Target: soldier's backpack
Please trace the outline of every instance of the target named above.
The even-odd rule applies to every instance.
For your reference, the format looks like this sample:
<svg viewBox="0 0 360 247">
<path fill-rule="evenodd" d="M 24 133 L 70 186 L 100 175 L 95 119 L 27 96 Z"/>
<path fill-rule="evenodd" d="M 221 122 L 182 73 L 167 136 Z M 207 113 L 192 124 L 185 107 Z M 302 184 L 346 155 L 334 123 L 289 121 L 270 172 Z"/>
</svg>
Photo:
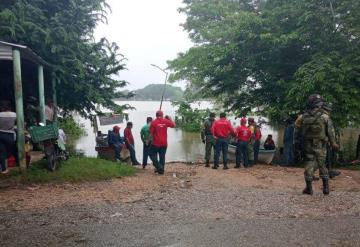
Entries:
<svg viewBox="0 0 360 247">
<path fill-rule="evenodd" d="M 302 136 L 306 139 L 315 139 L 326 140 L 327 136 L 326 135 L 326 124 L 323 117 L 321 112 L 318 111 L 314 113 L 307 112 L 303 114 L 301 129 Z"/>
</svg>

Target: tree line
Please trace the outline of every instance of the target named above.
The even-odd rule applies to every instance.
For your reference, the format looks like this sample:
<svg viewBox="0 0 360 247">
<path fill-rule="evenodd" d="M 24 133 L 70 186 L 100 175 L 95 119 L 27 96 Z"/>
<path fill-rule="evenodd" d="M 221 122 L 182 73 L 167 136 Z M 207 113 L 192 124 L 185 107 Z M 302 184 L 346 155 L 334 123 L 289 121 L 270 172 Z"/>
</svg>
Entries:
<svg viewBox="0 0 360 247">
<path fill-rule="evenodd" d="M 360 47 L 359 39 L 360 31 L 360 0 L 242 0 L 234 1 L 226 0 L 183 0 L 184 6 L 179 10 L 188 17 L 183 25 L 195 46 L 168 63 L 173 72 L 170 78 L 172 81 L 185 80 L 189 82 L 191 89 L 197 96 L 216 99 L 227 109 L 240 114 L 256 109 L 258 113 L 267 116 L 272 120 L 279 122 L 302 111 L 305 106 L 305 101 L 310 94 L 319 93 L 329 102 L 333 104 L 332 118 L 339 127 L 358 125 L 360 121 Z"/>
</svg>

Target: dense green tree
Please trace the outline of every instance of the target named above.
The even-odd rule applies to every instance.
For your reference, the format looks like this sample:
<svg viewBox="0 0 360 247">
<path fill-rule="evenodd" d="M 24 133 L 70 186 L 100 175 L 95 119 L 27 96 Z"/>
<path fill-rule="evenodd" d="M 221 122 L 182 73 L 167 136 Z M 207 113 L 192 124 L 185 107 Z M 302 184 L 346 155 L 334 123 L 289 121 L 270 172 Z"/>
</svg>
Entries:
<svg viewBox="0 0 360 247">
<path fill-rule="evenodd" d="M 334 105 L 333 117 L 338 125 L 343 126 L 360 123 L 360 45 L 359 41 L 360 5 L 359 0 L 265 0 L 261 1 L 243 0 L 184 0 L 185 7 L 179 10 L 188 16 L 184 27 L 188 32 L 195 46 L 168 63 L 174 72 L 171 76 L 171 81 L 186 80 L 204 97 L 215 98 L 228 109 L 239 113 L 254 109 L 276 121 L 281 121 L 288 116 L 303 110 L 307 96 L 313 93 L 319 93 Z"/>
<path fill-rule="evenodd" d="M 56 75 L 60 80 L 58 87 L 58 100 L 61 107 L 66 110 L 75 110 L 85 115 L 100 105 L 111 108 L 116 107 L 112 100 L 113 98 L 125 96 L 117 90 L 126 85 L 126 82 L 115 79 L 117 74 L 124 69 L 123 57 L 119 52 L 118 46 L 103 39 L 96 41 L 93 35 L 96 25 L 100 22 L 105 22 L 107 13 L 110 9 L 105 0 L 16 0 L 1 0 L 0 5 L 0 39 L 9 42 L 24 44 L 33 50 L 51 65 L 46 74 L 48 80 L 50 80 L 50 71 Z"/>
</svg>

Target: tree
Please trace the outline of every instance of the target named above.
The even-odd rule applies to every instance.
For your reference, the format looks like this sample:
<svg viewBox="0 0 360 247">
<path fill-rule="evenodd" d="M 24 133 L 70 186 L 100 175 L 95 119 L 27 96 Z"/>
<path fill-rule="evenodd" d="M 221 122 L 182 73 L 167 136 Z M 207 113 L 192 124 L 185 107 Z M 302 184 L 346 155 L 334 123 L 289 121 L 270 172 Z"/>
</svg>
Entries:
<svg viewBox="0 0 360 247">
<path fill-rule="evenodd" d="M 105 22 L 107 13 L 110 9 L 105 0 L 65 0 L 61 1 L 53 0 L 6 0 L 0 2 L 0 36 L 2 40 L 26 45 L 39 55 L 50 64 L 50 69 L 60 80 L 58 87 L 58 103 L 65 111 L 75 110 L 86 116 L 99 105 L 110 108 L 117 108 L 112 99 L 125 96 L 117 90 L 128 83 L 114 78 L 124 67 L 124 58 L 119 52 L 119 47 L 114 43 L 110 43 L 104 38 L 97 42 L 93 36 L 96 25 L 100 22 Z M 50 81 L 50 73 L 46 73 L 46 80 Z"/>
<path fill-rule="evenodd" d="M 174 72 L 169 80 L 188 80 L 191 86 L 197 88 L 203 97 L 215 98 L 229 110 L 239 113 L 255 109 L 261 114 L 268 116 L 271 120 L 279 122 L 287 117 L 304 109 L 306 98 L 313 93 L 319 93 L 334 105 L 333 116 L 338 126 L 346 126 L 360 123 L 360 65 L 359 61 L 360 53 L 359 37 L 360 3 L 356 0 L 290 0 L 286 1 L 278 0 L 257 1 L 245 0 L 232 1 L 228 0 L 185 0 L 185 8 L 179 9 L 188 16 L 184 27 L 188 32 L 195 46 L 168 64 Z"/>
</svg>

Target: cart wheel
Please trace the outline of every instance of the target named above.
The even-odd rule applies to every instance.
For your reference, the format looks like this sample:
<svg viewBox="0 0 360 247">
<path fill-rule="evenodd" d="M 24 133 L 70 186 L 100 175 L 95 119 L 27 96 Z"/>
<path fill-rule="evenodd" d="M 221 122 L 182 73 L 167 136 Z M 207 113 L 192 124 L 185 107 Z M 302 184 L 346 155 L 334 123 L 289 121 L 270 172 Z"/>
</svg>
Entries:
<svg viewBox="0 0 360 247">
<path fill-rule="evenodd" d="M 53 172 L 54 171 L 56 170 L 57 162 L 57 161 L 56 157 L 55 152 L 53 152 L 47 155 L 48 166 L 48 170 Z"/>
</svg>

